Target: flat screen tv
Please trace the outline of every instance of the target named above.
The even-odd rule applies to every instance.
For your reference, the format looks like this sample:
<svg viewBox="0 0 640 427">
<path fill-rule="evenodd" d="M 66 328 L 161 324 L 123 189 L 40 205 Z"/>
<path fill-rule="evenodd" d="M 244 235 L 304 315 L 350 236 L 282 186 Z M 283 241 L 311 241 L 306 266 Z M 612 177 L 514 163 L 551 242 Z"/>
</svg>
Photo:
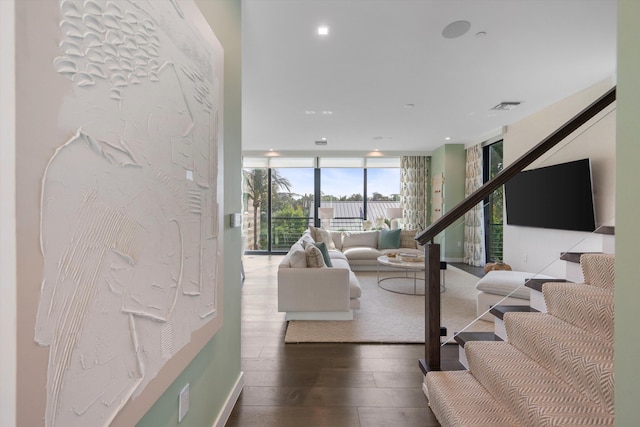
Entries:
<svg viewBox="0 0 640 427">
<path fill-rule="evenodd" d="M 533 227 L 591 232 L 595 230 L 595 220 L 590 159 L 583 159 L 566 163 L 524 171 L 521 172 L 505 184 L 505 196 L 507 224 Z"/>
</svg>

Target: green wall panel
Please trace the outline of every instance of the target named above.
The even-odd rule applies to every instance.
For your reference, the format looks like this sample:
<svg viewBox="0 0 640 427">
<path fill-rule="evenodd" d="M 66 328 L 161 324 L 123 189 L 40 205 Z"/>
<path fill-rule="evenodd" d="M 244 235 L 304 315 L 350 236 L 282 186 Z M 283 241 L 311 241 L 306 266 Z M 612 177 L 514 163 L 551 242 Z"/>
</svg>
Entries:
<svg viewBox="0 0 640 427">
<path fill-rule="evenodd" d="M 213 337 L 139 422 L 137 427 L 208 427 L 213 425 L 240 376 L 240 292 L 241 288 L 240 273 L 240 261 L 241 245 L 240 228 L 229 228 L 229 221 L 224 220 L 224 252 L 223 325 L 220 331 Z M 241 91 L 240 0 L 195 0 L 224 49 L 224 149 L 224 202 L 223 211 L 226 219 L 230 213 L 241 211 L 241 180 Z M 190 405 L 189 410 L 182 422 L 178 424 L 178 394 L 188 382 L 190 386 Z"/>
<path fill-rule="evenodd" d="M 640 146 L 638 139 L 640 132 L 640 67 L 640 27 L 637 23 L 637 19 L 640 14 L 640 3 L 636 0 L 619 0 L 619 4 L 618 46 L 616 176 L 616 249 L 615 328 L 615 400 L 616 426 L 637 426 L 640 419 L 640 405 L 638 405 L 638 390 L 640 390 L 640 371 L 638 367 L 638 354 L 640 354 L 640 342 L 637 338 L 640 321 L 640 311 L 637 304 L 640 299 L 640 289 L 638 282 L 640 275 L 640 263 L 638 263 L 638 243 L 640 239 L 640 224 L 637 217 L 640 206 L 640 193 L 637 189 Z"/>
<path fill-rule="evenodd" d="M 447 144 L 438 148 L 432 153 L 431 166 L 431 178 L 444 174 L 444 186 L 443 190 L 444 198 L 444 214 L 464 199 L 465 163 L 465 149 L 463 144 Z M 452 225 L 446 230 L 438 235 L 434 240 L 441 245 L 441 256 L 445 259 L 460 259 L 464 257 L 463 248 L 463 234 L 462 219 Z"/>
</svg>

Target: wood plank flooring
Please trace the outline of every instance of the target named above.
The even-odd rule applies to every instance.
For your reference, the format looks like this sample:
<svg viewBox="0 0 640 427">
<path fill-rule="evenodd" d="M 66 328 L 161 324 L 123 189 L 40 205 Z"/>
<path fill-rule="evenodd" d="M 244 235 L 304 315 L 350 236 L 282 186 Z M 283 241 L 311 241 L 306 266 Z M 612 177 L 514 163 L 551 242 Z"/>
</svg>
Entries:
<svg viewBox="0 0 640 427">
<path fill-rule="evenodd" d="M 286 325 L 283 313 L 277 313 L 277 297 L 276 270 L 282 256 L 248 255 L 244 258 L 245 278 L 242 294 L 242 369 L 244 373 L 245 386 L 226 426 L 248 426 L 309 427 L 396 426 L 400 427 L 439 426 L 422 391 L 422 375 L 418 366 L 418 359 L 424 356 L 423 345 L 304 344 L 284 344 Z M 451 350 L 457 354 L 457 347 Z"/>
</svg>

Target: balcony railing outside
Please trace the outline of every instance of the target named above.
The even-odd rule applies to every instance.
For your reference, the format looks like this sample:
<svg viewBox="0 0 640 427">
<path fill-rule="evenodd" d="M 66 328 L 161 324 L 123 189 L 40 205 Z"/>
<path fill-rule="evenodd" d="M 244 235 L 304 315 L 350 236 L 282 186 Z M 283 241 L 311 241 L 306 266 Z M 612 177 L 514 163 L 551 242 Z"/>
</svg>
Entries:
<svg viewBox="0 0 640 427">
<path fill-rule="evenodd" d="M 503 260 L 503 224 L 490 223 L 488 226 L 487 257 L 488 260 L 494 262 Z"/>
<path fill-rule="evenodd" d="M 272 227 L 271 233 L 272 241 L 271 250 L 277 252 L 284 251 L 288 251 L 293 244 L 299 239 L 302 234 L 309 226 L 314 224 L 314 219 L 311 217 L 282 217 L 272 217 L 271 223 Z M 336 231 L 363 231 L 363 219 L 352 217 L 350 218 L 336 218 L 330 219 L 330 229 Z"/>
<path fill-rule="evenodd" d="M 293 244 L 300 238 L 305 229 L 307 229 L 310 223 L 313 224 L 313 219 L 308 217 L 272 217 L 271 223 L 272 227 L 271 234 L 272 241 L 271 246 L 272 251 L 288 251 Z"/>
</svg>

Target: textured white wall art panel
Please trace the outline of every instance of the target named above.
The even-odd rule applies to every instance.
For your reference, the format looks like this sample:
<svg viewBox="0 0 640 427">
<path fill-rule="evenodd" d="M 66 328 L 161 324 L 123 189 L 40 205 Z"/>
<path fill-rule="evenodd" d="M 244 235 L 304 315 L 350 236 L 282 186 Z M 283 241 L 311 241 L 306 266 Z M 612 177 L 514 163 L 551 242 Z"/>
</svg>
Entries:
<svg viewBox="0 0 640 427">
<path fill-rule="evenodd" d="M 127 401 L 139 394 L 169 359 L 189 342 L 192 334 L 218 315 L 221 303 L 218 290 L 221 283 L 219 228 L 218 135 L 218 116 L 221 106 L 222 48 L 208 45 L 183 14 L 179 2 L 170 0 L 130 1 L 66 0 L 60 1 L 60 56 L 52 59 L 52 69 L 72 82 L 72 91 L 62 102 L 58 120 L 62 129 L 75 129 L 75 134 L 61 142 L 44 172 L 42 184 L 41 245 L 45 265 L 36 323 L 35 341 L 48 348 L 46 426 L 108 425 Z"/>
</svg>

